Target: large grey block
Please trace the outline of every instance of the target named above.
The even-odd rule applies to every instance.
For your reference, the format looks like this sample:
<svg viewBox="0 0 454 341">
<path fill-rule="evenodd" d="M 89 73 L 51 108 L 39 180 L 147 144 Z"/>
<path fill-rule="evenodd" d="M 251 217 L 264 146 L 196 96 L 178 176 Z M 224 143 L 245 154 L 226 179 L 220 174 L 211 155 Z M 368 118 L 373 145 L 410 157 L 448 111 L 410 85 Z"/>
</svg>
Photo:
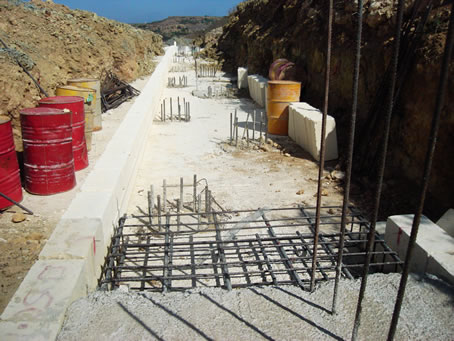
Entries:
<svg viewBox="0 0 454 341">
<path fill-rule="evenodd" d="M 288 131 L 289 137 L 293 139 L 300 146 L 307 151 L 318 161 L 320 158 L 321 138 L 322 124 L 322 115 L 321 111 L 303 102 L 296 102 L 289 105 L 289 127 Z M 325 160 L 330 160 L 337 159 L 338 157 L 337 139 L 335 119 L 328 115 L 326 127 L 325 143 L 326 147 L 325 156 Z"/>
<path fill-rule="evenodd" d="M 422 216 L 411 264 L 411 271 L 422 274 L 427 273 L 435 275 L 449 283 L 454 284 L 454 238 L 449 235 L 442 229 L 425 216 Z M 388 218 L 386 227 L 385 240 L 389 247 L 398 253 L 402 260 L 406 258 L 407 251 L 414 215 L 396 215 Z"/>
</svg>

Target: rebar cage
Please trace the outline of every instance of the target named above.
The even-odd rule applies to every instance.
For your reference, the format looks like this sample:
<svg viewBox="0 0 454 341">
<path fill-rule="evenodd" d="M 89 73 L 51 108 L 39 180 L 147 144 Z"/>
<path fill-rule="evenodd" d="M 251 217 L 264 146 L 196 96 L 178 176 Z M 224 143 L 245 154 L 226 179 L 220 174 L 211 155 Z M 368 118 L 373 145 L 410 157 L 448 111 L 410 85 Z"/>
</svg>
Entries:
<svg viewBox="0 0 454 341">
<path fill-rule="evenodd" d="M 199 287 L 221 287 L 228 289 L 252 286 L 277 285 L 296 285 L 305 290 L 309 290 L 311 278 L 315 230 L 315 208 L 293 207 L 289 208 L 228 211 L 192 212 L 161 215 L 125 216 L 121 218 L 115 231 L 100 281 L 100 287 L 111 290 L 123 286 L 135 291 L 179 291 Z M 316 282 L 331 280 L 335 278 L 340 236 L 341 207 L 322 207 L 321 230 L 317 250 Z M 369 222 L 354 208 L 350 206 L 343 258 L 342 275 L 348 278 L 358 277 L 361 273 L 366 254 L 366 246 L 369 230 Z M 402 263 L 396 253 L 389 248 L 380 236 L 376 233 L 372 256 L 370 272 L 398 271 Z"/>
</svg>

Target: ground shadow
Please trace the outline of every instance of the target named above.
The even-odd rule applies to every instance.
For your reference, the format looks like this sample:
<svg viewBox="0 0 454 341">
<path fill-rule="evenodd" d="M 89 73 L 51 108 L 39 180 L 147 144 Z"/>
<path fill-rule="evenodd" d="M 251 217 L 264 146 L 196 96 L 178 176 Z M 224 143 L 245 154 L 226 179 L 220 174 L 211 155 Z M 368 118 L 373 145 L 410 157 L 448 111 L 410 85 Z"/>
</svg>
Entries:
<svg viewBox="0 0 454 341">
<path fill-rule="evenodd" d="M 274 340 L 273 338 L 269 336 L 265 333 L 260 330 L 255 326 L 238 315 L 220 304 L 210 297 L 208 295 L 201 293 L 200 295 L 215 305 L 235 318 L 242 323 L 243 323 L 250 328 L 259 334 L 264 338 L 268 340 Z"/>
<path fill-rule="evenodd" d="M 183 318 L 174 312 L 162 305 L 153 300 L 152 298 L 142 294 L 143 297 L 147 299 L 155 305 L 171 316 L 175 318 L 184 324 L 195 332 L 203 338 L 203 339 L 208 340 L 215 340 L 206 335 L 206 334 L 191 323 L 187 321 Z"/>
<path fill-rule="evenodd" d="M 294 311 L 273 299 L 266 295 L 257 291 L 257 290 L 253 288 L 249 288 L 250 291 L 259 296 L 274 304 L 283 310 L 284 310 L 312 326 L 316 328 L 322 332 L 336 340 L 343 340 L 342 338 L 328 330 L 327 329 L 320 326 L 314 322 Z"/>
<path fill-rule="evenodd" d="M 158 340 L 160 340 L 164 341 L 157 333 L 150 328 L 141 320 L 135 315 L 126 308 L 122 303 L 118 302 L 117 303 L 127 314 L 144 328 L 147 332 Z"/>
</svg>

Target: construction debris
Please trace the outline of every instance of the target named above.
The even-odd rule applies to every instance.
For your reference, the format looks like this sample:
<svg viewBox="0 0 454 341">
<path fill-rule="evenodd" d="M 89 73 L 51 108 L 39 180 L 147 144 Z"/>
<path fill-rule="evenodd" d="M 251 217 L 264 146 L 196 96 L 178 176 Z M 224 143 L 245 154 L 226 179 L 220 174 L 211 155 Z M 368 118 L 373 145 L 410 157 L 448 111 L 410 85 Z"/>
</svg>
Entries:
<svg viewBox="0 0 454 341">
<path fill-rule="evenodd" d="M 102 112 L 115 108 L 132 98 L 139 95 L 140 91 L 136 89 L 127 83 L 119 79 L 113 72 L 107 72 L 101 77 L 102 81 L 101 86 L 102 108 Z"/>
</svg>

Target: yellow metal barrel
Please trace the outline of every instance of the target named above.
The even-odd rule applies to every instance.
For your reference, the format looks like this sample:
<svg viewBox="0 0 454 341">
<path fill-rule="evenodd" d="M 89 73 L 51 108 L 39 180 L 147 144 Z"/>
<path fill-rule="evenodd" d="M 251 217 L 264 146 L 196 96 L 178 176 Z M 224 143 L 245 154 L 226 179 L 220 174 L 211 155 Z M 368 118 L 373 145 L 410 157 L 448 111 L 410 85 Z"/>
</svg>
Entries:
<svg viewBox="0 0 454 341">
<path fill-rule="evenodd" d="M 93 130 L 96 131 L 101 130 L 102 128 L 101 94 L 101 89 L 100 80 L 91 78 L 78 78 L 76 79 L 71 79 L 67 81 L 68 85 L 92 89 L 96 91 L 96 94 L 94 104 L 94 115 Z"/>
<path fill-rule="evenodd" d="M 288 135 L 288 127 L 289 105 L 292 102 L 298 102 L 300 97 L 301 87 L 301 82 L 285 81 L 273 80 L 275 81 L 268 81 L 267 94 L 267 106 L 268 128 L 268 133 L 276 135 Z"/>
<path fill-rule="evenodd" d="M 94 102 L 96 95 L 95 90 L 87 88 L 72 86 L 66 85 L 68 86 L 61 86 L 57 87 L 56 92 L 56 96 L 78 96 L 84 98 L 84 104 L 85 126 L 85 137 L 87 146 L 87 150 L 90 151 L 91 147 L 92 136 L 94 121 Z"/>
</svg>

